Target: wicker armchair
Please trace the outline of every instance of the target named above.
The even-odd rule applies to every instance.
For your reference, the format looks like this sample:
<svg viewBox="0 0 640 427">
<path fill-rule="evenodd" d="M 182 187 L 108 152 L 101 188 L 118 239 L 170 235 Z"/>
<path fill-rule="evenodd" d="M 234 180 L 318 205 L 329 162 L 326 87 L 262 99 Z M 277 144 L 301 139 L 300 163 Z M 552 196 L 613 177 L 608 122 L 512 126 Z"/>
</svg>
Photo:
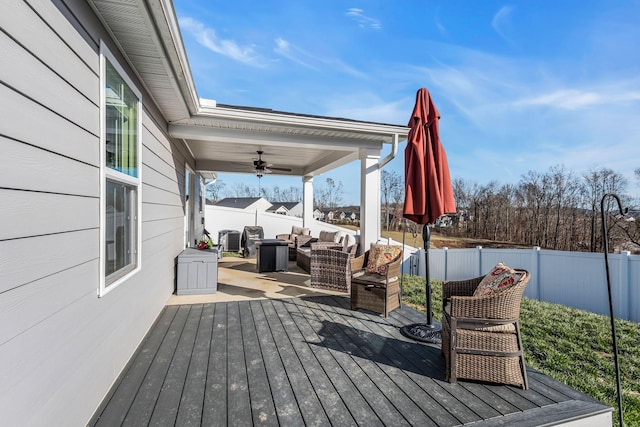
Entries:
<svg viewBox="0 0 640 427">
<path fill-rule="evenodd" d="M 350 303 L 351 309 L 364 309 L 376 312 L 381 314 L 386 318 L 391 311 L 401 306 L 401 296 L 399 284 L 399 277 L 402 260 L 402 250 L 399 248 L 399 254 L 391 260 L 383 264 L 383 274 L 367 272 L 366 268 L 369 262 L 369 258 L 372 251 L 371 248 L 362 255 L 351 260 L 351 271 L 352 269 Z"/>
<path fill-rule="evenodd" d="M 349 292 L 351 285 L 351 259 L 355 256 L 357 249 L 357 244 L 354 243 L 346 248 L 340 245 L 327 245 L 326 242 L 311 243 L 310 260 L 310 267 L 311 287 L 325 289 L 342 292 Z"/>
<path fill-rule="evenodd" d="M 483 277 L 462 281 L 451 281 L 443 283 L 442 350 L 446 364 L 446 379 L 454 384 L 458 378 L 521 386 L 524 390 L 528 388 L 527 377 L 519 324 L 519 318 L 521 298 L 530 277 L 526 270 L 515 270 L 520 277 L 513 286 L 490 295 L 473 297 L 474 292 Z"/>
</svg>

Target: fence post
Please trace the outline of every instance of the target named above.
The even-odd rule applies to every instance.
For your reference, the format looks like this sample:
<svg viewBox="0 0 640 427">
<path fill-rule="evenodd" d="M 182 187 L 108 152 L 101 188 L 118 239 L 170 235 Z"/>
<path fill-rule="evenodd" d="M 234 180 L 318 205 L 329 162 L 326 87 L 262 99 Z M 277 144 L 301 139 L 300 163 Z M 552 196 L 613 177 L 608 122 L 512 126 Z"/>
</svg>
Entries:
<svg viewBox="0 0 640 427">
<path fill-rule="evenodd" d="M 621 251 L 620 256 L 619 285 L 618 287 L 620 291 L 618 299 L 620 303 L 619 317 L 626 320 L 631 320 L 630 316 L 632 308 L 632 298 L 630 280 L 629 266 L 631 251 Z M 624 303 L 625 297 L 627 301 L 625 305 Z"/>
<path fill-rule="evenodd" d="M 535 287 L 536 291 L 535 293 L 538 301 L 542 301 L 542 284 L 540 278 L 540 252 L 541 248 L 537 246 L 533 247 L 531 263 L 531 279 Z"/>
<path fill-rule="evenodd" d="M 478 266 L 477 264 L 478 270 L 476 276 L 477 277 L 481 276 L 482 274 L 482 246 L 477 246 L 476 248 L 478 252 Z"/>
<path fill-rule="evenodd" d="M 443 247 L 444 255 L 444 281 L 448 280 L 448 247 Z"/>
</svg>

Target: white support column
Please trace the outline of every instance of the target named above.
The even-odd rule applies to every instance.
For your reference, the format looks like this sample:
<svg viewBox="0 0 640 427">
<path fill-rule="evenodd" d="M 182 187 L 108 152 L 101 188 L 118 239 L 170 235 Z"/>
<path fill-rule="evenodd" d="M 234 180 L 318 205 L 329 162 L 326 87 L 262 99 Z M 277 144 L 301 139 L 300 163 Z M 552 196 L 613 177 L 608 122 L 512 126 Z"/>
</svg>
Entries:
<svg viewBox="0 0 640 427">
<path fill-rule="evenodd" d="M 366 251 L 369 247 L 371 243 L 377 242 L 380 237 L 380 171 L 379 166 L 380 150 L 370 150 L 360 149 L 361 171 L 361 187 L 360 191 L 361 195 L 360 212 L 360 243 L 362 252 Z"/>
<path fill-rule="evenodd" d="M 313 176 L 305 176 L 302 178 L 303 184 L 303 227 L 310 227 L 313 220 L 313 199 L 314 201 L 313 192 Z"/>
</svg>

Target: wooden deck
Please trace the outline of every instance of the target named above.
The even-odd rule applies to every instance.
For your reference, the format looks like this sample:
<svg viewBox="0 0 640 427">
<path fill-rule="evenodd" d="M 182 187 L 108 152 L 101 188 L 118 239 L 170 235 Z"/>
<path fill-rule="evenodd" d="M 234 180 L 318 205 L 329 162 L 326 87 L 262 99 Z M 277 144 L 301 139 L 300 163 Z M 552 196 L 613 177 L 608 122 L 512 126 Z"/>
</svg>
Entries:
<svg viewBox="0 0 640 427">
<path fill-rule="evenodd" d="M 258 425 L 377 426 L 381 425 L 452 426 L 472 423 L 476 426 L 518 425 L 525 426 L 557 425 L 586 417 L 610 417 L 611 408 L 535 371 L 528 370 L 530 389 L 525 391 L 513 387 L 460 381 L 456 385 L 444 382 L 444 361 L 437 347 L 408 340 L 399 333 L 398 326 L 425 320 L 422 315 L 406 307 L 395 311 L 388 319 L 366 312 L 349 310 L 347 296 L 314 297 L 167 306 L 91 420 L 90 425 L 231 426 Z"/>
</svg>

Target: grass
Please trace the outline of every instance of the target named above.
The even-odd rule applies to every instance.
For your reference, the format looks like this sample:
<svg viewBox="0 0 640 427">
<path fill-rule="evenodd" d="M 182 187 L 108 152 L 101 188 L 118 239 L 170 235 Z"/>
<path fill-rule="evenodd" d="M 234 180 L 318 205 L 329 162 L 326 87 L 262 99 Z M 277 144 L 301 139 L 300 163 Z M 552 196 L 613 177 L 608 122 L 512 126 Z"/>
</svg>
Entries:
<svg viewBox="0 0 640 427">
<path fill-rule="evenodd" d="M 609 317 L 563 306 L 524 298 L 522 302 L 520 315 L 522 336 L 526 363 L 531 367 L 557 380 L 614 408 L 613 421 L 616 426 L 618 421 L 615 373 Z M 640 324 L 617 319 L 616 325 L 623 396 L 623 410 L 625 426 L 640 426 L 640 340 Z M 422 277 L 403 275 L 403 303 L 425 313 L 425 281 Z M 441 320 L 442 282 L 432 281 L 432 298 L 434 318 Z"/>
</svg>

